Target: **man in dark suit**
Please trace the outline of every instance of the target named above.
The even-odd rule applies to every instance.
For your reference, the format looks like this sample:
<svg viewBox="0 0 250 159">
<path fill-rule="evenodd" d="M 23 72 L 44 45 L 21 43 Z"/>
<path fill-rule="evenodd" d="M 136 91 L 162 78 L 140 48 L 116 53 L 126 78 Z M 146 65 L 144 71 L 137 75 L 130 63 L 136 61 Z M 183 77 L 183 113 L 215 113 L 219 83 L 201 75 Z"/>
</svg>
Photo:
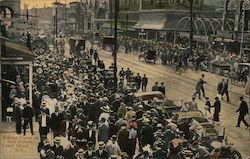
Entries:
<svg viewBox="0 0 250 159">
<path fill-rule="evenodd" d="M 46 103 L 44 100 L 41 104 L 40 112 L 39 115 L 43 112 L 45 112 L 49 117 L 50 115 L 49 109 L 46 107 Z"/>
<path fill-rule="evenodd" d="M 154 159 L 167 159 L 167 154 L 163 151 L 161 147 L 157 145 L 156 148 L 155 152 L 154 150 L 152 154 Z"/>
<path fill-rule="evenodd" d="M 237 125 L 236 127 L 240 127 L 240 124 L 242 120 L 245 125 L 246 127 L 246 130 L 249 126 L 249 125 L 244 118 L 245 116 L 245 115 L 249 114 L 248 106 L 246 101 L 244 101 L 244 97 L 242 95 L 240 98 L 241 104 L 240 102 L 240 106 L 236 112 L 239 112 L 239 115 Z"/>
<path fill-rule="evenodd" d="M 85 135 L 86 134 L 85 140 L 86 138 L 87 142 L 92 141 L 94 144 L 95 146 L 96 140 L 96 131 L 94 129 L 94 125 L 93 121 L 88 121 L 87 124 L 88 124 L 87 127 Z"/>
<path fill-rule="evenodd" d="M 159 91 L 163 94 L 165 95 L 165 91 L 167 91 L 165 89 L 164 82 L 161 82 L 161 85 L 159 87 Z"/>
<path fill-rule="evenodd" d="M 30 104 L 25 105 L 27 104 L 24 105 L 23 115 L 24 123 L 24 128 L 23 126 L 24 130 L 24 135 L 26 135 L 26 128 L 28 124 L 29 124 L 32 136 L 33 134 L 34 136 L 33 129 L 33 121 L 32 119 L 34 115 L 33 107 L 32 109 Z"/>
<path fill-rule="evenodd" d="M 219 82 L 217 86 L 218 95 L 219 94 L 221 94 L 221 91 L 223 87 L 224 81 L 224 79 L 221 79 L 223 80 Z"/>
<path fill-rule="evenodd" d="M 51 122 L 50 120 L 51 124 L 51 128 L 53 132 L 54 136 L 55 137 L 60 135 L 60 126 L 63 119 L 63 115 L 59 112 L 59 108 L 57 107 L 55 107 L 55 111 L 56 112 L 52 113 L 51 118 Z"/>
<path fill-rule="evenodd" d="M 137 90 L 139 90 L 141 85 L 141 81 L 142 81 L 141 77 L 139 73 L 137 73 L 137 77 L 136 75 L 135 80 L 137 84 Z"/>
<path fill-rule="evenodd" d="M 139 135 L 140 135 L 141 139 L 141 146 L 143 147 L 147 145 L 148 143 L 151 146 L 153 146 L 153 143 L 154 139 L 153 138 L 154 134 L 153 136 L 154 131 L 152 126 L 148 123 L 150 123 L 150 120 L 148 118 L 144 118 L 146 119 L 142 119 L 144 120 L 142 121 L 144 126 L 142 128 Z"/>
<path fill-rule="evenodd" d="M 221 96 L 223 99 L 223 95 L 226 94 L 227 98 L 227 102 L 231 101 L 229 99 L 228 89 L 229 79 L 227 79 L 223 84 L 223 86 L 221 92 Z"/>
<path fill-rule="evenodd" d="M 15 114 L 16 126 L 16 132 L 17 134 L 21 134 L 21 127 L 22 123 L 21 125 L 22 119 L 21 120 L 22 116 L 22 115 L 20 107 L 21 106 L 21 102 L 20 101 L 16 101 L 18 102 L 15 104 L 14 110 Z"/>
<path fill-rule="evenodd" d="M 129 134 L 129 132 L 126 127 L 126 125 L 122 125 L 124 126 L 121 126 L 121 129 L 118 133 L 118 145 L 119 145 L 122 152 L 128 152 L 129 148 L 128 150 Z"/>
<path fill-rule="evenodd" d="M 45 135 L 47 136 L 48 132 L 49 134 L 50 122 L 50 118 L 46 113 L 45 111 L 42 111 L 41 115 L 38 117 L 39 131 L 41 140 L 42 140 L 42 136 Z"/>
<path fill-rule="evenodd" d="M 148 77 L 147 79 L 146 74 L 144 74 L 144 76 L 141 80 L 142 87 L 142 91 L 145 92 L 147 87 L 148 81 Z"/>
<path fill-rule="evenodd" d="M 108 159 L 108 156 L 109 158 L 107 151 L 103 148 L 105 148 L 105 143 L 102 141 L 101 140 L 98 144 L 99 145 L 98 148 L 99 149 L 94 152 L 94 156 L 98 158 L 99 159 Z"/>
</svg>

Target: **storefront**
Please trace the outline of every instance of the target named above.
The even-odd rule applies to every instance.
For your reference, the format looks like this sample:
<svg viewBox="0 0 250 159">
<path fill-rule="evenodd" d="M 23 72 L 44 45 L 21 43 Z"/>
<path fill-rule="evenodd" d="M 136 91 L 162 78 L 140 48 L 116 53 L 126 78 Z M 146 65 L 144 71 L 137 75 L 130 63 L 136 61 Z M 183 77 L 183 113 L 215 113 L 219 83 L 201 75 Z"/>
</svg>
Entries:
<svg viewBox="0 0 250 159">
<path fill-rule="evenodd" d="M 0 121 L 6 120 L 5 119 L 5 115 L 7 107 L 10 107 L 10 102 L 9 98 L 10 86 L 13 85 L 17 85 L 16 80 L 16 75 L 20 75 L 24 83 L 27 87 L 27 89 L 28 87 L 26 100 L 32 103 L 32 94 L 33 72 L 33 64 L 32 62 L 36 56 L 33 52 L 30 51 L 27 47 L 9 39 L 5 38 L 1 36 L 0 39 L 1 47 L 1 51 L 0 55 L 1 59 L 0 73 L 1 71 L 0 78 L 1 81 L 0 86 Z M 21 74 L 19 70 L 23 70 Z"/>
</svg>

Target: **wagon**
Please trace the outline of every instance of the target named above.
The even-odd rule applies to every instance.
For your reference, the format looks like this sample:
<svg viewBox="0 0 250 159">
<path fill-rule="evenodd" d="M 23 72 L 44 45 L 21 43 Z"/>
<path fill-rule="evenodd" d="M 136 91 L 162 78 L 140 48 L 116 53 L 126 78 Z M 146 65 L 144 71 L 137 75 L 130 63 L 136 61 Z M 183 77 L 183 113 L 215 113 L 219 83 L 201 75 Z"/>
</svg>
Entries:
<svg viewBox="0 0 250 159">
<path fill-rule="evenodd" d="M 156 63 L 157 57 L 157 51 L 152 49 L 150 49 L 146 51 L 139 54 L 138 59 L 141 60 L 139 59 L 143 58 L 145 62 L 148 61 L 152 61 L 152 59 L 154 63 Z"/>
<path fill-rule="evenodd" d="M 212 68 L 213 72 L 214 72 L 219 75 L 221 75 L 228 76 L 231 70 L 231 65 L 230 64 L 218 63 L 214 63 L 213 65 L 212 63 Z"/>
</svg>

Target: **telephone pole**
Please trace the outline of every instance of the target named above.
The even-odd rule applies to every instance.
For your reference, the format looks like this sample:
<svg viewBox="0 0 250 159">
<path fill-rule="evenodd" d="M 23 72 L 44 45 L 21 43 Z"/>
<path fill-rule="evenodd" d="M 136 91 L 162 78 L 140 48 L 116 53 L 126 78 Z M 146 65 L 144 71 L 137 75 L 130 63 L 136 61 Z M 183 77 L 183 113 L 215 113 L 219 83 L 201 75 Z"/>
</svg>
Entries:
<svg viewBox="0 0 250 159">
<path fill-rule="evenodd" d="M 190 38 L 189 45 L 190 51 L 189 55 L 190 57 L 193 53 L 192 54 L 193 46 L 193 0 L 189 0 L 190 2 L 190 36 L 189 34 Z"/>
<path fill-rule="evenodd" d="M 115 25 L 114 40 L 114 47 L 113 51 L 115 52 L 113 52 L 114 58 L 114 80 L 115 90 L 117 90 L 117 53 L 118 49 L 117 36 L 117 24 L 119 12 L 119 0 L 115 0 Z"/>
</svg>

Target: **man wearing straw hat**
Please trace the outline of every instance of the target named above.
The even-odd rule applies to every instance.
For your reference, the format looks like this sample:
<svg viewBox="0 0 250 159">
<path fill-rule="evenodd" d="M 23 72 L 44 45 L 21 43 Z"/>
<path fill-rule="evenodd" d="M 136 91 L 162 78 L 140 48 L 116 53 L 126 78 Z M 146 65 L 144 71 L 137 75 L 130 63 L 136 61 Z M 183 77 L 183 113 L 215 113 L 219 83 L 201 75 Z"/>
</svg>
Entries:
<svg viewBox="0 0 250 159">
<path fill-rule="evenodd" d="M 48 136 L 47 135 L 49 132 L 49 128 L 50 118 L 47 114 L 46 116 L 46 113 L 44 109 L 41 114 L 38 118 L 39 130 L 41 140 L 42 140 L 42 136 L 44 135 Z"/>
<path fill-rule="evenodd" d="M 54 151 L 56 158 L 58 156 L 62 156 L 63 154 L 63 148 L 61 144 L 60 146 L 61 141 L 60 137 L 55 137 L 54 140 L 54 146 L 52 147 L 51 148 L 52 151 Z"/>
<path fill-rule="evenodd" d="M 121 155 L 121 151 L 120 147 L 117 142 L 117 136 L 115 135 L 114 134 L 111 138 L 111 139 L 107 144 L 105 148 L 108 153 L 110 156 L 115 155 L 119 155 L 117 156 Z"/>
<path fill-rule="evenodd" d="M 148 144 L 152 146 L 153 146 L 153 128 L 150 124 L 149 125 L 150 121 L 148 118 L 144 118 L 143 121 L 142 120 L 144 126 L 142 128 L 140 133 L 141 139 L 141 143 L 142 147 L 146 146 Z"/>
<path fill-rule="evenodd" d="M 94 156 L 95 156 L 100 159 L 108 159 L 108 154 L 106 150 L 104 149 L 105 147 L 105 143 L 102 141 L 101 140 L 98 144 L 98 149 L 95 151 Z"/>
<path fill-rule="evenodd" d="M 15 114 L 16 126 L 16 132 L 17 134 L 21 134 L 21 124 L 22 126 L 21 121 L 22 121 L 21 116 L 22 118 L 21 110 L 20 105 L 21 107 L 21 102 L 18 98 L 16 101 L 15 108 L 14 107 L 15 111 L 14 110 Z"/>
</svg>

